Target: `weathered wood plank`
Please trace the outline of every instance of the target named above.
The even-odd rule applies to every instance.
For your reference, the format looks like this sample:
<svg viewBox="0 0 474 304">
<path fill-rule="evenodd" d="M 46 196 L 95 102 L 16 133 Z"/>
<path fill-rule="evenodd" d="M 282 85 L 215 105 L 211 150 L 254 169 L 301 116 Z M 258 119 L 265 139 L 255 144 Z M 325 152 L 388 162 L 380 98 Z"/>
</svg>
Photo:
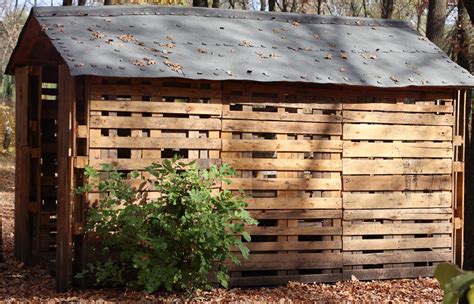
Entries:
<svg viewBox="0 0 474 304">
<path fill-rule="evenodd" d="M 348 270 L 344 272 L 344 280 L 350 280 L 353 275 L 360 280 L 371 280 L 375 279 L 380 280 L 386 279 L 403 278 L 407 278 L 411 277 L 415 278 L 420 277 L 430 277 L 434 275 L 435 266 L 427 266 L 423 267 L 414 267 L 404 268 L 400 267 L 392 268 L 368 269 L 358 269 Z"/>
<path fill-rule="evenodd" d="M 395 223 L 383 223 L 385 224 L 377 223 L 364 223 L 362 224 L 352 224 L 344 225 L 344 235 L 372 235 L 417 234 L 431 234 L 436 233 L 440 234 L 445 233 L 452 233 L 452 223 L 417 223 L 413 224 L 409 223 L 401 223 L 403 224 Z"/>
<path fill-rule="evenodd" d="M 419 158 L 452 158 L 452 142 L 443 142 L 437 143 L 427 142 L 405 143 L 374 143 L 352 142 L 345 141 L 343 144 L 343 157 L 396 157 Z"/>
<path fill-rule="evenodd" d="M 341 124 L 323 123 L 313 123 L 291 122 L 279 122 L 271 121 L 263 123 L 256 121 L 226 120 L 222 120 L 222 130 L 230 132 L 251 132 L 282 133 L 305 134 L 313 134 L 336 135 L 341 135 Z"/>
<path fill-rule="evenodd" d="M 342 106 L 344 110 L 366 110 L 370 111 L 373 110 L 377 111 L 396 112 L 409 112 L 432 113 L 453 113 L 453 105 L 431 105 L 411 104 L 389 103 L 378 102 L 366 103 L 346 103 Z"/>
<path fill-rule="evenodd" d="M 395 208 L 391 209 L 363 210 L 344 210 L 344 220 L 368 220 L 375 219 L 398 220 L 448 220 L 452 218 L 452 212 L 451 208 L 440 208 L 418 209 L 400 209 Z"/>
<path fill-rule="evenodd" d="M 405 175 L 403 176 L 343 176 L 343 187 L 345 191 L 394 191 L 417 190 L 431 191 L 440 190 L 452 190 L 451 175 L 434 175 L 430 176 L 416 175 Z"/>
<path fill-rule="evenodd" d="M 186 130 L 220 130 L 221 126 L 221 123 L 219 119 L 199 119 L 181 118 L 159 117 L 134 117 L 112 116 L 91 116 L 90 121 L 90 128 L 94 129 L 101 128 L 114 128 L 121 129 L 119 128 L 144 129 L 163 129 Z"/>
<path fill-rule="evenodd" d="M 343 258 L 341 253 L 334 253 L 330 255 L 323 253 L 290 253 L 282 255 L 268 254 L 263 254 L 251 255 L 248 260 L 242 260 L 242 265 L 236 265 L 232 263 L 226 263 L 229 270 L 233 271 L 237 270 L 241 271 L 250 270 L 278 270 L 289 269 L 293 270 L 304 269 L 318 269 L 337 268 L 342 267 Z"/>
<path fill-rule="evenodd" d="M 385 160 L 349 159 L 344 159 L 343 162 L 344 174 L 349 175 L 367 175 L 372 174 L 377 175 L 400 174 L 450 174 L 452 170 L 452 161 L 449 159 L 407 159 Z"/>
<path fill-rule="evenodd" d="M 222 151 L 266 151 L 289 152 L 328 152 L 337 153 L 342 151 L 342 141 L 338 140 L 234 140 L 222 139 Z"/>
<path fill-rule="evenodd" d="M 436 251 L 402 252 L 404 251 L 395 252 L 373 253 L 356 254 L 344 252 L 343 257 L 344 265 L 360 265 L 379 264 L 396 263 L 419 262 L 439 262 L 448 261 L 452 259 L 452 250 L 438 250 Z"/>
<path fill-rule="evenodd" d="M 315 197 L 307 198 L 302 197 L 300 198 L 245 198 L 244 200 L 248 203 L 248 207 L 246 209 L 252 210 L 253 209 L 337 209 L 342 207 L 342 198 L 319 197 Z"/>
<path fill-rule="evenodd" d="M 249 287 L 252 286 L 268 286 L 285 285 L 291 281 L 295 281 L 305 283 L 330 282 L 336 282 L 342 280 L 342 273 L 329 273 L 327 274 L 316 274 L 294 275 L 263 276 L 249 277 L 233 277 L 229 279 L 229 286 Z"/>
<path fill-rule="evenodd" d="M 325 160 L 303 159 L 265 159 L 251 158 L 229 159 L 227 158 L 222 161 L 226 163 L 238 170 L 268 170 L 291 171 L 342 171 L 342 161 L 338 160 Z"/>
<path fill-rule="evenodd" d="M 327 122 L 338 123 L 342 122 L 342 117 L 337 115 L 310 114 L 302 114 L 283 112 L 262 112 L 240 111 L 235 111 L 223 110 L 222 117 L 226 119 L 258 120 L 269 121 L 280 121 L 303 122 L 316 122 L 314 123 Z"/>
<path fill-rule="evenodd" d="M 56 270 L 55 274 L 56 282 L 56 289 L 59 291 L 67 291 L 72 285 L 73 274 L 72 270 L 73 262 L 73 249 L 72 245 L 73 225 L 72 219 L 73 215 L 73 189 L 72 181 L 73 177 L 72 158 L 70 154 L 70 149 L 72 149 L 73 133 L 70 127 L 73 122 L 70 121 L 74 117 L 75 109 L 75 79 L 70 75 L 69 70 L 66 65 L 59 66 L 58 101 L 58 191 L 57 195 L 58 199 L 57 208 L 57 227 Z"/>
<path fill-rule="evenodd" d="M 342 249 L 342 241 L 338 239 L 335 240 L 325 241 L 292 242 L 254 242 L 246 243 L 246 245 L 250 250 L 254 252 L 259 251 L 290 251 L 313 250 L 335 250 Z M 237 252 L 240 250 L 237 248 L 232 248 L 233 251 Z"/>
<path fill-rule="evenodd" d="M 337 219 L 342 219 L 342 210 L 257 210 L 250 210 L 250 214 L 256 219 Z"/>
<path fill-rule="evenodd" d="M 431 140 L 442 141 L 450 141 L 452 138 L 452 127 L 446 126 L 417 126 L 395 125 L 380 125 L 358 124 L 343 124 L 343 139 L 348 140 L 422 140 L 427 141 Z"/>
<path fill-rule="evenodd" d="M 168 87 L 160 85 L 144 84 L 136 84 L 132 85 L 128 84 L 93 84 L 91 87 L 91 95 L 96 95 L 130 96 L 160 96 L 167 97 L 196 98 L 220 98 L 220 91 L 212 89 L 178 87 Z"/>
<path fill-rule="evenodd" d="M 231 185 L 222 185 L 226 189 L 237 190 L 241 189 L 270 190 L 268 189 L 277 190 L 337 190 L 341 189 L 341 181 L 338 179 L 323 178 L 317 179 L 291 178 L 231 178 Z"/>
<path fill-rule="evenodd" d="M 422 193 L 418 192 L 396 193 L 357 193 L 343 192 L 343 204 L 345 209 L 388 209 L 411 208 L 451 208 L 451 192 L 445 192 Z"/>
<path fill-rule="evenodd" d="M 221 147 L 221 139 L 199 138 L 190 139 L 186 138 L 156 137 L 122 137 L 114 136 L 116 137 L 98 136 L 100 137 L 91 136 L 90 141 L 90 148 L 126 148 L 149 149 L 172 149 L 176 148 L 187 149 L 200 149 L 219 150 Z"/>
<path fill-rule="evenodd" d="M 452 248 L 452 241 L 451 237 L 442 236 L 444 237 L 407 238 L 381 239 L 364 239 L 344 240 L 344 251 L 376 250 L 387 250 L 410 249 L 417 249 L 428 248 L 432 249 L 439 248 Z"/>
<path fill-rule="evenodd" d="M 15 135 L 16 154 L 15 163 L 15 215 L 14 254 L 17 259 L 26 264 L 30 256 L 30 249 L 31 239 L 28 210 L 29 198 L 29 181 L 31 172 L 30 168 L 30 151 L 28 145 L 28 114 L 28 109 L 29 87 L 29 66 L 17 67 L 15 71 L 16 106 L 15 117 L 16 130 Z"/>
<path fill-rule="evenodd" d="M 389 124 L 412 125 L 431 125 L 452 126 L 454 122 L 454 115 L 419 114 L 399 113 L 369 112 L 365 111 L 343 111 L 343 121 L 346 123 L 378 123 Z"/>
<path fill-rule="evenodd" d="M 314 226 L 294 227 L 262 227 L 248 226 L 245 230 L 251 235 L 275 235 L 280 236 L 303 235 L 342 235 L 342 227 L 322 226 L 318 226 Z"/>
<path fill-rule="evenodd" d="M 146 102 L 138 101 L 91 101 L 91 111 L 105 111 L 128 112 L 133 112 L 162 114 L 167 113 L 179 114 L 202 115 L 211 115 L 220 116 L 222 111 L 222 106 L 219 104 L 208 104 L 192 103 L 152 102 L 144 101 Z"/>
<path fill-rule="evenodd" d="M 116 168 L 120 170 L 140 170 L 155 163 L 160 163 L 164 160 L 162 158 L 148 159 L 149 158 L 137 159 L 116 159 L 118 158 L 110 159 L 103 158 L 101 159 L 89 159 L 89 165 L 93 167 L 98 169 L 102 168 L 101 164 L 112 164 Z M 212 165 L 221 165 L 221 159 L 199 159 L 180 159 L 180 162 L 187 163 L 194 162 L 201 167 L 208 167 Z"/>
</svg>

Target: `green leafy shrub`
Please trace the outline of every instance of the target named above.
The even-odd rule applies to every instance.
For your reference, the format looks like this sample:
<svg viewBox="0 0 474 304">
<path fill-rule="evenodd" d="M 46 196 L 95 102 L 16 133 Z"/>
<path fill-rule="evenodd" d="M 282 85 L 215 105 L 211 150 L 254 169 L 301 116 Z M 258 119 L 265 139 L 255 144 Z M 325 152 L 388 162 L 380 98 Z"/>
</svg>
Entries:
<svg viewBox="0 0 474 304">
<path fill-rule="evenodd" d="M 444 292 L 443 303 L 448 304 L 456 304 L 465 295 L 470 304 L 474 304 L 474 272 L 467 272 L 460 270 L 455 264 L 445 262 L 438 265 L 435 271 L 434 277 L 435 276 Z"/>
<path fill-rule="evenodd" d="M 229 177 L 235 175 L 235 170 L 226 164 L 219 167 L 213 165 L 208 169 L 201 169 L 195 163 L 185 164 L 176 159 L 165 160 L 160 164 L 153 164 L 145 169 L 152 177 L 148 182 L 152 184 L 152 188 L 163 195 L 155 199 L 146 199 L 146 192 L 140 191 L 146 181 L 137 188 L 132 187 L 127 179 L 111 165 L 103 165 L 101 173 L 88 166 L 85 171 L 89 183 L 77 192 L 82 193 L 97 190 L 101 193 L 101 200 L 88 210 L 87 231 L 97 235 L 102 241 L 103 260 L 91 265 L 77 276 L 82 277 L 88 273 L 93 273 L 98 285 L 123 285 L 152 292 L 165 288 L 167 290 L 192 290 L 196 288 L 210 288 L 209 273 L 214 273 L 222 286 L 227 287 L 228 274 L 224 261 L 228 259 L 235 263 L 240 263 L 238 257 L 231 251 L 234 246 L 239 248 L 243 258 L 248 258 L 250 252 L 241 240 L 250 241 L 250 236 L 244 229 L 245 224 L 256 224 L 247 211 L 243 196 L 234 196 L 229 190 L 218 190 L 221 183 L 230 183 Z M 139 173 L 133 172 L 126 177 L 137 178 Z"/>
</svg>

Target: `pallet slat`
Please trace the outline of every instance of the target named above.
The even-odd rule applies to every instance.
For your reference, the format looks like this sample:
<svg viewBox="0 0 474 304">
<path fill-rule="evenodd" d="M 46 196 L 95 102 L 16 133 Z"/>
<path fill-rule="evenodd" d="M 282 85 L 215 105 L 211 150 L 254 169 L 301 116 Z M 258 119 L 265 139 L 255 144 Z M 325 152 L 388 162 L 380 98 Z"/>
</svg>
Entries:
<svg viewBox="0 0 474 304">
<path fill-rule="evenodd" d="M 345 141 L 343 144 L 343 157 L 388 157 L 386 158 L 394 157 L 419 158 L 447 158 L 451 159 L 452 155 L 452 142 L 446 142 L 437 143 L 429 142 L 403 143 L 377 143 L 351 142 Z"/>
<path fill-rule="evenodd" d="M 231 184 L 229 185 L 223 185 L 223 188 L 233 190 L 237 190 L 241 189 L 245 190 L 249 189 L 270 190 L 337 190 L 341 189 L 341 181 L 338 179 L 320 178 L 322 179 L 288 178 L 266 178 L 268 179 L 260 178 L 230 178 Z"/>
<path fill-rule="evenodd" d="M 351 209 L 388 209 L 411 208 L 437 208 L 444 207 L 451 208 L 451 192 L 441 192 L 423 193 L 417 192 L 395 193 L 359 193 L 343 192 L 343 202 L 344 208 Z"/>
<path fill-rule="evenodd" d="M 134 117 L 112 116 L 91 116 L 90 121 L 90 128 L 95 129 L 109 128 L 120 129 L 126 128 L 127 129 L 154 129 L 187 130 L 221 130 L 221 120 L 212 118 L 206 119 L 174 118 L 166 117 Z"/>
<path fill-rule="evenodd" d="M 262 151 L 291 152 L 329 152 L 335 153 L 342 152 L 342 141 L 336 140 L 256 140 L 230 140 L 222 139 L 222 151 L 254 151 L 258 152 Z"/>
<path fill-rule="evenodd" d="M 343 121 L 349 123 L 374 123 L 389 124 L 412 125 L 429 125 L 452 126 L 455 118 L 451 115 L 422 114 L 394 113 L 375 112 L 359 111 L 344 111 L 343 116 Z"/>
<path fill-rule="evenodd" d="M 343 138 L 346 140 L 425 140 L 448 141 L 452 140 L 452 127 L 446 126 L 417 126 L 395 125 L 381 125 L 359 124 L 344 124 L 343 129 Z"/>
<path fill-rule="evenodd" d="M 208 104 L 168 102 L 133 101 L 91 101 L 91 111 L 104 111 L 127 112 L 136 112 L 143 113 L 141 112 L 154 113 L 162 113 L 200 115 L 213 115 L 220 116 L 222 111 L 222 106 L 218 104 Z"/>
<path fill-rule="evenodd" d="M 308 134 L 342 135 L 341 124 L 323 123 L 283 122 L 268 121 L 263 124 L 257 121 L 227 120 L 222 120 L 222 131 L 235 132 L 256 132 L 279 133 Z"/>
<path fill-rule="evenodd" d="M 416 175 L 406 175 L 402 176 L 343 176 L 343 186 L 345 191 L 395 191 L 418 190 L 428 191 L 445 190 L 451 190 L 452 184 L 450 175 L 434 175 L 430 176 Z"/>
<path fill-rule="evenodd" d="M 344 174 L 349 175 L 367 175 L 371 174 L 376 175 L 387 175 L 392 174 L 396 175 L 413 174 L 450 174 L 452 170 L 452 161 L 449 159 L 407 159 L 385 160 L 350 159 L 344 159 L 343 162 Z"/>
</svg>

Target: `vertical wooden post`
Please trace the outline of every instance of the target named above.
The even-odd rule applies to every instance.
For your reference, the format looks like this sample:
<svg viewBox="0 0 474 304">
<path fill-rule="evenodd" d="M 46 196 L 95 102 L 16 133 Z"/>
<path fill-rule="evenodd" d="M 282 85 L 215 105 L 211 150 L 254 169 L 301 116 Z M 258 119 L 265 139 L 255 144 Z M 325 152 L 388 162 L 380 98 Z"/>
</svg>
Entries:
<svg viewBox="0 0 474 304">
<path fill-rule="evenodd" d="M 28 205 L 29 195 L 29 176 L 30 172 L 29 168 L 28 123 L 29 75 L 29 67 L 16 68 L 15 72 L 16 88 L 16 148 L 15 197 L 15 234 L 14 238 L 15 246 L 14 252 L 16 258 L 25 263 L 28 261 L 30 254 L 30 237 Z"/>
<path fill-rule="evenodd" d="M 72 218 L 73 212 L 73 145 L 73 123 L 75 107 L 75 80 L 70 74 L 68 68 L 64 65 L 60 65 L 59 70 L 58 93 L 58 194 L 57 217 L 57 238 L 56 261 L 56 288 L 58 292 L 67 291 L 72 285 L 72 268 L 73 246 L 72 242 L 73 226 Z"/>
</svg>

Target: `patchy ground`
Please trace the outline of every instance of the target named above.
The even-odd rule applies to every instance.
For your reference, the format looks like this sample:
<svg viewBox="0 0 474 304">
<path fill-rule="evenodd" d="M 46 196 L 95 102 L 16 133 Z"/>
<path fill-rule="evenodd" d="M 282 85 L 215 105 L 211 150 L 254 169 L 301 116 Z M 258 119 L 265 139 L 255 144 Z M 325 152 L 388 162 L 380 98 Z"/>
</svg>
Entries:
<svg viewBox="0 0 474 304">
<path fill-rule="evenodd" d="M 129 303 L 156 302 L 178 303 L 187 302 L 201 302 L 224 303 L 229 302 L 262 303 L 272 302 L 285 303 L 296 303 L 319 302 L 331 303 L 352 302 L 409 303 L 429 303 L 442 301 L 442 292 L 434 279 L 424 278 L 412 280 L 401 280 L 362 282 L 358 281 L 342 282 L 334 284 L 311 284 L 289 283 L 286 287 L 251 289 L 217 289 L 207 292 L 198 292 L 190 297 L 180 294 L 164 294 L 150 295 L 140 292 L 111 289 L 78 291 L 58 294 L 54 290 L 54 279 L 39 267 L 28 268 L 12 259 L 13 239 L 13 212 L 14 168 L 12 156 L 6 159 L 0 153 L 0 212 L 3 219 L 3 248 L 5 263 L 0 263 L 0 302 L 4 303 L 23 302 L 35 303 L 52 302 L 110 303 L 114 302 Z"/>
</svg>

